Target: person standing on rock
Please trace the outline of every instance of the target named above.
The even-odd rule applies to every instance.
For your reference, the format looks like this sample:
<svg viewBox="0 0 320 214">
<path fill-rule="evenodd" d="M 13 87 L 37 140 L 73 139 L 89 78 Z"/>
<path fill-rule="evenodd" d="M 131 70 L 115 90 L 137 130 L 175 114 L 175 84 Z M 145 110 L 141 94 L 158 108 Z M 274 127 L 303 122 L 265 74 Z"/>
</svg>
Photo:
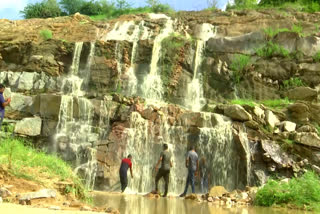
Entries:
<svg viewBox="0 0 320 214">
<path fill-rule="evenodd" d="M 186 166 L 188 169 L 188 174 L 185 188 L 184 192 L 179 196 L 182 197 L 186 196 L 186 192 L 187 194 L 189 184 L 191 184 L 192 188 L 192 193 L 195 193 L 195 177 L 197 174 L 197 173 L 199 166 L 198 154 L 195 151 L 195 147 L 196 146 L 192 145 L 190 150 L 187 154 L 186 161 Z"/>
<path fill-rule="evenodd" d="M 168 145 L 167 144 L 163 144 L 163 150 L 160 155 L 160 157 L 156 165 L 155 169 L 157 172 L 156 178 L 155 179 L 155 183 L 156 187 L 155 191 L 158 192 L 158 185 L 159 181 L 163 176 L 165 183 L 165 191 L 163 195 L 163 197 L 166 197 L 168 192 L 169 178 L 170 173 L 170 169 L 173 165 L 171 160 L 171 156 L 172 156 L 168 149 Z M 158 169 L 160 162 L 161 164 L 161 166 L 158 172 Z"/>
<path fill-rule="evenodd" d="M 5 111 L 5 107 L 10 104 L 11 100 L 11 98 L 4 99 L 3 92 L 4 94 L 5 86 L 2 84 L 0 84 L 0 105 L 1 103 L 0 108 L 0 130 L 1 132 L 1 128 L 4 117 Z"/>
<path fill-rule="evenodd" d="M 122 159 L 121 165 L 119 171 L 120 180 L 121 186 L 121 192 L 123 193 L 125 190 L 128 184 L 127 173 L 128 168 L 130 168 L 131 178 L 133 178 L 132 168 L 132 164 L 131 159 L 132 161 L 132 156 L 129 154 L 127 157 L 127 158 Z"/>
</svg>

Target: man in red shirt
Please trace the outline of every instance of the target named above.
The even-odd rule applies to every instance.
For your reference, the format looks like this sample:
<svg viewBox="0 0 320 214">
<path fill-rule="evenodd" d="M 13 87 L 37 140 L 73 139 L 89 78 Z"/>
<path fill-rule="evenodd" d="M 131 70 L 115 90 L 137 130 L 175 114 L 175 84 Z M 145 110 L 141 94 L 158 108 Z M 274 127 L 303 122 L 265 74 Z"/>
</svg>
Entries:
<svg viewBox="0 0 320 214">
<path fill-rule="evenodd" d="M 132 161 L 131 163 L 132 156 L 129 154 L 127 158 L 122 159 L 121 165 L 119 171 L 121 185 L 121 189 L 122 193 L 124 192 L 125 188 L 126 188 L 128 183 L 127 176 L 127 172 L 128 168 L 130 168 L 131 178 L 133 178 L 132 167 Z"/>
</svg>

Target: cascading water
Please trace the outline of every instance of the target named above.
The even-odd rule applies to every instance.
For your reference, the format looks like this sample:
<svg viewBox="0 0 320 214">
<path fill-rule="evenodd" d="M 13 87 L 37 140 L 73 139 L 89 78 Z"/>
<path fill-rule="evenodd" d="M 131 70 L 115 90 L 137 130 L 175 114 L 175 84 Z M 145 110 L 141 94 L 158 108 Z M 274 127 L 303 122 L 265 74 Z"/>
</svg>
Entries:
<svg viewBox="0 0 320 214">
<path fill-rule="evenodd" d="M 185 106 L 193 111 L 200 111 L 201 109 L 205 104 L 205 100 L 203 92 L 202 79 L 202 74 L 198 71 L 200 70 L 203 58 L 203 52 L 205 48 L 205 42 L 216 35 L 216 30 L 212 25 L 205 23 L 201 25 L 201 26 L 198 37 L 196 50 L 195 54 L 194 65 L 193 76 L 192 81 L 188 84 L 187 89 L 187 93 L 185 99 Z"/>
<path fill-rule="evenodd" d="M 75 45 L 75 49 L 72 64 L 70 68 L 69 75 L 63 79 L 62 90 L 61 102 L 60 107 L 59 118 L 56 130 L 57 130 L 55 137 L 55 152 L 60 153 L 65 160 L 73 161 L 75 168 L 75 172 L 80 174 L 86 179 L 86 187 L 93 188 L 95 177 L 96 166 L 95 151 L 92 147 L 94 143 L 98 138 L 98 133 L 94 133 L 92 125 L 93 115 L 93 106 L 89 100 L 84 97 L 85 93 L 81 89 L 83 82 L 87 82 L 88 74 L 90 71 L 91 62 L 94 54 L 94 43 L 91 43 L 90 47 L 90 51 L 84 71 L 79 71 L 80 61 L 83 43 L 78 41 Z"/>
<path fill-rule="evenodd" d="M 153 46 L 151 63 L 150 68 L 150 72 L 144 79 L 144 81 L 142 85 L 143 96 L 148 99 L 153 100 L 161 101 L 163 98 L 163 87 L 161 77 L 159 73 L 158 72 L 158 62 L 160 58 L 161 54 L 161 42 L 172 33 L 173 33 L 173 22 L 168 16 L 167 19 L 165 26 L 161 31 L 159 35 L 155 38 Z"/>
</svg>

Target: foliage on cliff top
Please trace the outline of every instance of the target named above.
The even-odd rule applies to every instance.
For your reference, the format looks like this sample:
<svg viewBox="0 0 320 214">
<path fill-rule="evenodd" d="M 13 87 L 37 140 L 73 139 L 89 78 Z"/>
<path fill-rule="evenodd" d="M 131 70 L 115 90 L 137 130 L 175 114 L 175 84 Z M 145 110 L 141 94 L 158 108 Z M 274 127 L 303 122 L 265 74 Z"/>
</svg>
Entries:
<svg viewBox="0 0 320 214">
<path fill-rule="evenodd" d="M 309 171 L 304 174 L 300 177 L 296 178 L 292 178 L 288 183 L 274 180 L 270 179 L 265 186 L 260 189 L 257 193 L 255 201 L 254 200 L 255 205 L 263 206 L 282 205 L 287 205 L 288 207 L 320 211 L 320 177 L 316 173 Z"/>
<path fill-rule="evenodd" d="M 93 20 L 107 19 L 119 17 L 120 15 L 127 14 L 148 13 L 152 12 L 157 13 L 162 13 L 171 12 L 174 10 L 167 4 L 163 4 L 158 0 L 147 0 L 147 7 L 133 7 L 133 5 L 126 0 L 117 0 L 113 1 L 105 0 L 60 0 L 59 3 L 55 0 L 42 0 L 41 2 L 28 4 L 21 12 L 26 19 L 33 18 L 41 18 L 56 17 L 62 15 L 70 15 L 74 14 L 78 12 L 82 14 L 92 16 Z"/>
<path fill-rule="evenodd" d="M 57 179 L 61 181 L 68 181 L 73 183 L 71 190 L 79 199 L 86 200 L 89 198 L 83 185 L 79 177 L 74 174 L 71 167 L 65 162 L 59 158 L 53 155 L 49 155 L 32 147 L 30 142 L 22 139 L 8 136 L 1 138 L 0 147 L 0 164 L 8 167 L 10 173 L 15 176 L 30 180 L 33 180 L 43 184 L 42 177 L 53 179 Z M 36 170 L 29 170 L 34 169 Z"/>
<path fill-rule="evenodd" d="M 249 9 L 264 9 L 273 8 L 282 9 L 286 10 L 291 9 L 298 11 L 308 12 L 311 13 L 315 12 L 320 11 L 320 2 L 317 0 L 261 0 L 259 4 L 257 0 L 235 0 L 233 5 L 228 4 L 227 6 L 227 10 L 234 9 L 238 10 Z"/>
</svg>

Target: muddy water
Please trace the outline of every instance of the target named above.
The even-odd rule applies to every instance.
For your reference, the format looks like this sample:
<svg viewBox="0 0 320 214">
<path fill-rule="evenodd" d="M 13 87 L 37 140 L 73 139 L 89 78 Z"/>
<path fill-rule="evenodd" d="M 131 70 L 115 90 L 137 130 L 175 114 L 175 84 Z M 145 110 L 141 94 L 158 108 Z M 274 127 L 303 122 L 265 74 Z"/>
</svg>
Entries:
<svg viewBox="0 0 320 214">
<path fill-rule="evenodd" d="M 115 208 L 119 210 L 121 214 L 311 214 L 311 212 L 308 212 L 296 210 L 281 209 L 256 207 L 235 207 L 231 208 L 225 207 L 219 207 L 205 203 L 199 203 L 192 201 L 176 197 L 168 198 L 164 198 L 152 199 L 144 197 L 140 195 L 124 195 L 116 193 L 113 194 L 109 193 L 96 192 L 94 197 L 94 201 L 96 206 L 100 207 L 110 207 Z"/>
</svg>

